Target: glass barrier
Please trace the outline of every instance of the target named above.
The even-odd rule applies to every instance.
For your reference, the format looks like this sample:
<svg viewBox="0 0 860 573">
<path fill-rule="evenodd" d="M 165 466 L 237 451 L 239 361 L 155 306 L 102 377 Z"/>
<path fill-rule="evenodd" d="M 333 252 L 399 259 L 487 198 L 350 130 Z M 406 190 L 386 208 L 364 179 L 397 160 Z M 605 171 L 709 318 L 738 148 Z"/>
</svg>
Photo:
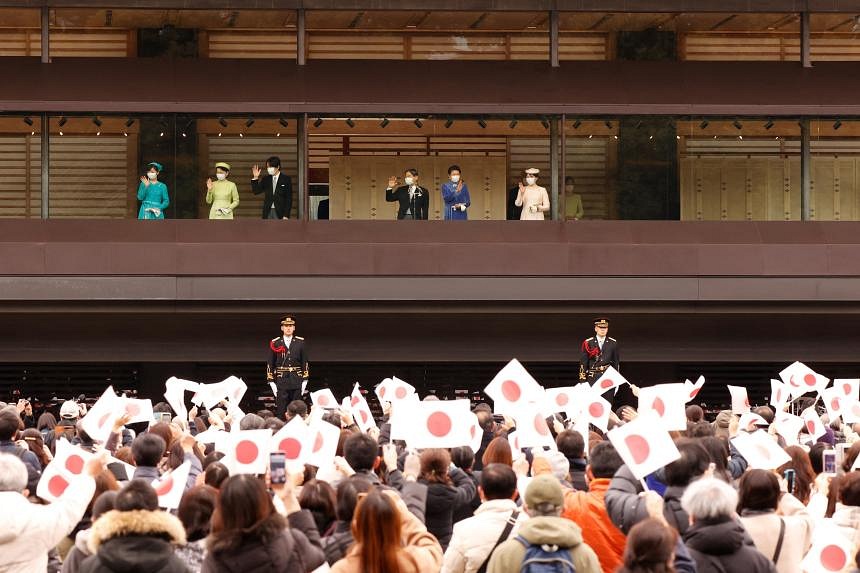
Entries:
<svg viewBox="0 0 860 573">
<path fill-rule="evenodd" d="M 41 211 L 41 121 L 39 115 L 25 116 L 4 115 L 0 117 L 0 185 L 0 218 L 39 218 Z"/>
</svg>

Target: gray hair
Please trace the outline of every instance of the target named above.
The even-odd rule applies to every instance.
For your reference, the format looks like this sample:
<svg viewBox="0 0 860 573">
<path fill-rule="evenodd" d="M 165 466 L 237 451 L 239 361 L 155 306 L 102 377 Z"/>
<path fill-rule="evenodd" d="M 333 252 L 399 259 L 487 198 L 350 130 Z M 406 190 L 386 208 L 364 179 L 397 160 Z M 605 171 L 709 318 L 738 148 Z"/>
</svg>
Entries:
<svg viewBox="0 0 860 573">
<path fill-rule="evenodd" d="M 21 492 L 27 487 L 28 481 L 28 473 L 26 465 L 16 456 L 11 454 L 0 453 L 0 491 L 5 492 Z"/>
<path fill-rule="evenodd" d="M 705 477 L 691 483 L 686 489 L 681 499 L 681 507 L 688 515 L 696 520 L 713 520 L 731 517 L 736 509 L 738 501 L 738 495 L 735 489 L 724 481 L 710 477 Z"/>
</svg>

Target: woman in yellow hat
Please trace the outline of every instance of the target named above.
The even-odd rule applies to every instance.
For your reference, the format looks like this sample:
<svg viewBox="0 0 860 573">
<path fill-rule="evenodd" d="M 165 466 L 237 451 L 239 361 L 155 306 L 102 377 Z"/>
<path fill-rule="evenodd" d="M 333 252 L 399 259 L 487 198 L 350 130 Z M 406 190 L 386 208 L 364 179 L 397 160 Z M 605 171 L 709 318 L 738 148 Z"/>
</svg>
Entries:
<svg viewBox="0 0 860 573">
<path fill-rule="evenodd" d="M 206 197 L 206 203 L 211 205 L 209 219 L 234 219 L 234 209 L 239 205 L 239 197 L 238 190 L 234 182 L 227 180 L 230 170 L 230 165 L 224 162 L 219 162 L 215 164 L 217 181 L 213 182 L 211 178 L 207 178 L 206 185 L 207 190 Z"/>
</svg>

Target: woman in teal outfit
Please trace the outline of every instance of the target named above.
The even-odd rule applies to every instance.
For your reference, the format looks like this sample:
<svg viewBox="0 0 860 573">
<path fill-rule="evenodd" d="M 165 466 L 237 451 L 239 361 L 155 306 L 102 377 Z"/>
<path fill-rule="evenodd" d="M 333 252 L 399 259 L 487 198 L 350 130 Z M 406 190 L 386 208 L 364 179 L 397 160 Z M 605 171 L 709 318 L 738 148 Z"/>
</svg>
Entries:
<svg viewBox="0 0 860 573">
<path fill-rule="evenodd" d="M 147 165 L 148 169 L 146 176 L 141 176 L 136 198 L 141 202 L 138 219 L 164 219 L 164 211 L 169 204 L 168 187 L 157 179 L 159 174 L 164 168 L 160 163 L 152 162 Z"/>
</svg>

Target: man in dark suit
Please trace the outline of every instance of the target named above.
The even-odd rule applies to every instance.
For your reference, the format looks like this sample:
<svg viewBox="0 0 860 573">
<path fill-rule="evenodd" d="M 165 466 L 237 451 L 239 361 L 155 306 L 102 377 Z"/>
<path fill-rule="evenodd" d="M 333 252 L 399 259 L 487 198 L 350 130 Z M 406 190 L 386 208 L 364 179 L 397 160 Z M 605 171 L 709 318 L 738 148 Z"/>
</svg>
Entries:
<svg viewBox="0 0 860 573">
<path fill-rule="evenodd" d="M 429 209 L 429 191 L 418 184 L 418 171 L 413 168 L 405 170 L 404 185 L 395 188 L 399 179 L 395 176 L 390 176 L 386 193 L 386 202 L 392 202 L 399 201 L 397 220 L 408 219 L 418 219 L 427 220 Z"/>
<path fill-rule="evenodd" d="M 264 199 L 262 209 L 262 219 L 288 219 L 291 211 L 292 203 L 292 193 L 291 178 L 287 175 L 280 172 L 281 163 L 279 157 L 273 156 L 266 161 L 267 174 L 260 179 L 261 171 L 257 164 L 252 167 L 252 179 L 251 184 L 252 192 L 256 195 L 264 192 Z"/>
<path fill-rule="evenodd" d="M 522 206 L 517 207 L 515 203 L 519 192 L 519 186 L 522 182 L 522 178 L 515 178 L 511 178 L 511 184 L 508 190 L 506 205 L 506 220 L 520 220 L 522 210 Z"/>
<path fill-rule="evenodd" d="M 599 318 L 594 320 L 595 335 L 583 341 L 581 348 L 579 379 L 591 384 L 601 376 L 606 369 L 610 366 L 620 371 L 619 353 L 617 340 L 607 336 L 609 324 L 607 318 Z"/>
<path fill-rule="evenodd" d="M 282 317 L 281 324 L 282 336 L 272 339 L 269 344 L 269 357 L 267 363 L 267 382 L 274 382 L 277 391 L 276 400 L 276 416 L 283 421 L 288 404 L 294 400 L 300 399 L 302 394 L 306 392 L 309 374 L 308 369 L 308 358 L 304 339 L 294 335 L 296 322 L 292 315 Z"/>
</svg>

